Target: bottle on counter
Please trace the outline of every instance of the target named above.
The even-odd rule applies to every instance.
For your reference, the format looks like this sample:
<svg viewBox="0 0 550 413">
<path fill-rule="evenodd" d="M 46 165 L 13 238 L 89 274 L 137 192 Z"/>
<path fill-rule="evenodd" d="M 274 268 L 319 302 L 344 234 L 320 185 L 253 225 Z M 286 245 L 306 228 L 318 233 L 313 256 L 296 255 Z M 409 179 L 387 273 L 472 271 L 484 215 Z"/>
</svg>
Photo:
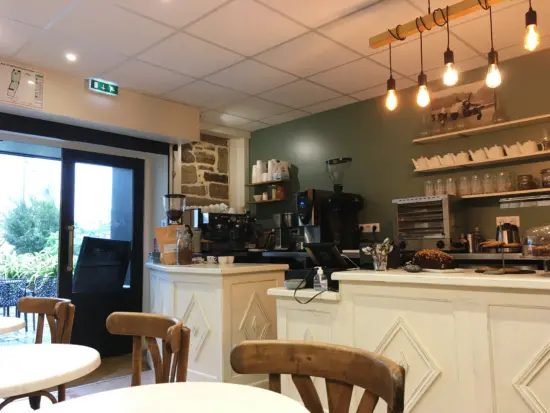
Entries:
<svg viewBox="0 0 550 413">
<path fill-rule="evenodd" d="M 184 232 L 184 228 L 178 228 L 177 231 L 176 254 L 176 265 L 190 265 L 192 262 L 192 234 L 187 229 L 187 225 Z"/>
<path fill-rule="evenodd" d="M 478 253 L 476 252 L 481 252 L 480 249 L 480 245 L 482 241 L 482 237 L 480 229 L 477 225 L 474 229 L 473 236 L 473 252 Z"/>
<path fill-rule="evenodd" d="M 317 272 L 314 277 L 314 290 L 320 291 L 324 291 L 328 290 L 328 279 L 324 273 L 323 268 L 321 267 L 317 267 Z"/>
</svg>

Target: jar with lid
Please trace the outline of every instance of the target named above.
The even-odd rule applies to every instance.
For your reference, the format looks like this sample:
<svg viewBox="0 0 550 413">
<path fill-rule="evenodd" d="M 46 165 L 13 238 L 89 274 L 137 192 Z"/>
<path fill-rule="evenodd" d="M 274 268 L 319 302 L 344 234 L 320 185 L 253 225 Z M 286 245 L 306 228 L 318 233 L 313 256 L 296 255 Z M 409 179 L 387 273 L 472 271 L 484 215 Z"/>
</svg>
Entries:
<svg viewBox="0 0 550 413">
<path fill-rule="evenodd" d="M 550 225 L 546 225 L 544 226 L 534 227 L 527 230 L 523 239 L 523 256 L 550 257 Z"/>
<path fill-rule="evenodd" d="M 550 188 L 550 168 L 546 168 L 541 170 L 541 186 L 544 188 Z"/>
<path fill-rule="evenodd" d="M 188 228 L 187 224 L 184 228 L 178 228 L 176 231 L 177 235 L 176 250 L 176 265 L 190 265 L 192 262 L 192 233 L 189 226 Z"/>
</svg>

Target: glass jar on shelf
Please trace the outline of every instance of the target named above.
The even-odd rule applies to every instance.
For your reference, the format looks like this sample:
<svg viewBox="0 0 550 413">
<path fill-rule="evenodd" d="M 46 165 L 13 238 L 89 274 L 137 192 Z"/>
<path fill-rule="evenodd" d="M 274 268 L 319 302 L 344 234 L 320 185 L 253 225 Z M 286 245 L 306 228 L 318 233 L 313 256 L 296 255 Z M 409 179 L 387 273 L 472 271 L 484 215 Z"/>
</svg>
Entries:
<svg viewBox="0 0 550 413">
<path fill-rule="evenodd" d="M 460 196 L 464 196 L 471 195 L 472 194 L 470 182 L 469 178 L 467 176 L 463 176 L 460 178 L 459 189 L 459 194 Z"/>
<path fill-rule="evenodd" d="M 446 193 L 446 186 L 443 180 L 441 179 L 437 179 L 435 185 L 435 195 L 439 195 L 438 196 L 447 194 Z"/>
<path fill-rule="evenodd" d="M 471 179 L 471 194 L 474 195 L 482 194 L 483 193 L 483 189 L 480 177 L 476 174 L 474 174 Z"/>
<path fill-rule="evenodd" d="M 427 197 L 433 196 L 435 195 L 435 191 L 433 182 L 430 180 L 428 180 L 424 182 L 424 195 Z"/>
<path fill-rule="evenodd" d="M 526 230 L 523 240 L 523 256 L 544 257 L 550 257 L 550 225 L 535 227 Z"/>
<path fill-rule="evenodd" d="M 494 193 L 495 191 L 495 182 L 494 177 L 491 173 L 487 173 L 484 175 L 483 184 L 483 192 L 486 194 Z"/>
</svg>

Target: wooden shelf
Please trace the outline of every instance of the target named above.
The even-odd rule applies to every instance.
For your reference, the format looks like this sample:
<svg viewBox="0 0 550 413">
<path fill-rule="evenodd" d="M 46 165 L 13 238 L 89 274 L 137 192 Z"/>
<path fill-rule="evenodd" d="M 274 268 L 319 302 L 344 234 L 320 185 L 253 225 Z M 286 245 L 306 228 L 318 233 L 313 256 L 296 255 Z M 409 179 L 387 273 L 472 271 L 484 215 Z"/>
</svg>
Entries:
<svg viewBox="0 0 550 413">
<path fill-rule="evenodd" d="M 256 183 L 245 184 L 246 187 L 253 187 L 280 183 L 288 182 L 291 180 L 271 180 L 273 181 L 268 181 Z"/>
<path fill-rule="evenodd" d="M 461 137 L 467 137 L 502 130 L 531 125 L 539 123 L 550 122 L 550 114 L 546 114 L 528 118 L 521 119 L 505 122 L 488 125 L 470 129 L 453 131 L 448 133 L 441 134 L 419 138 L 413 140 L 413 144 L 428 144 L 450 139 Z"/>
<path fill-rule="evenodd" d="M 491 197 L 507 197 L 523 195 L 539 194 L 546 193 L 550 193 L 550 188 L 537 188 L 539 189 L 523 190 L 513 191 L 507 192 L 503 192 L 483 194 L 469 195 L 463 196 L 460 198 L 465 199 L 489 198 Z"/>
<path fill-rule="evenodd" d="M 440 171 L 453 170 L 467 168 L 471 168 L 481 166 L 497 164 L 506 163 L 525 160 L 531 160 L 539 158 L 550 157 L 550 150 L 545 151 L 541 151 L 531 154 L 527 155 L 511 156 L 506 156 L 502 158 L 496 159 L 490 159 L 482 161 L 472 161 L 461 165 L 443 166 L 434 168 L 426 169 L 415 169 L 414 172 L 423 174 L 435 172 Z"/>
<path fill-rule="evenodd" d="M 281 202 L 285 200 L 281 200 L 277 199 L 275 200 L 271 200 L 263 201 L 265 200 L 259 201 L 249 201 L 246 203 L 251 204 L 261 204 L 268 203 Z"/>
</svg>

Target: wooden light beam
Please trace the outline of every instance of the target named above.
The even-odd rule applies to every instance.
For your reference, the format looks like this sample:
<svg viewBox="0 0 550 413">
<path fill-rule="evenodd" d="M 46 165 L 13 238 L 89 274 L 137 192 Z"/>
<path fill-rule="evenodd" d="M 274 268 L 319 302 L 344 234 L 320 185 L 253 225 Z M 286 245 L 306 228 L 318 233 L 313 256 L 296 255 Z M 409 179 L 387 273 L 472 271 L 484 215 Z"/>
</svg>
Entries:
<svg viewBox="0 0 550 413">
<path fill-rule="evenodd" d="M 457 19 L 464 16 L 478 11 L 483 9 L 477 0 L 465 0 L 449 6 L 448 15 L 449 21 Z M 419 28 L 424 29 L 424 24 L 428 28 L 424 30 L 429 30 L 437 24 L 441 25 L 445 23 L 447 16 L 447 12 L 446 7 L 442 7 L 442 14 L 439 9 L 434 13 L 426 15 L 422 17 L 423 23 L 419 20 Z M 394 42 L 399 42 L 387 30 L 370 38 L 369 43 L 370 47 L 376 49 Z M 404 24 L 399 27 L 399 36 L 397 36 L 395 26 L 390 29 L 397 37 L 407 37 L 418 34 L 416 19 L 415 19 Z M 504 0 L 486 0 L 487 6 L 492 6 Z M 485 0 L 480 0 L 483 5 L 485 5 Z"/>
</svg>

